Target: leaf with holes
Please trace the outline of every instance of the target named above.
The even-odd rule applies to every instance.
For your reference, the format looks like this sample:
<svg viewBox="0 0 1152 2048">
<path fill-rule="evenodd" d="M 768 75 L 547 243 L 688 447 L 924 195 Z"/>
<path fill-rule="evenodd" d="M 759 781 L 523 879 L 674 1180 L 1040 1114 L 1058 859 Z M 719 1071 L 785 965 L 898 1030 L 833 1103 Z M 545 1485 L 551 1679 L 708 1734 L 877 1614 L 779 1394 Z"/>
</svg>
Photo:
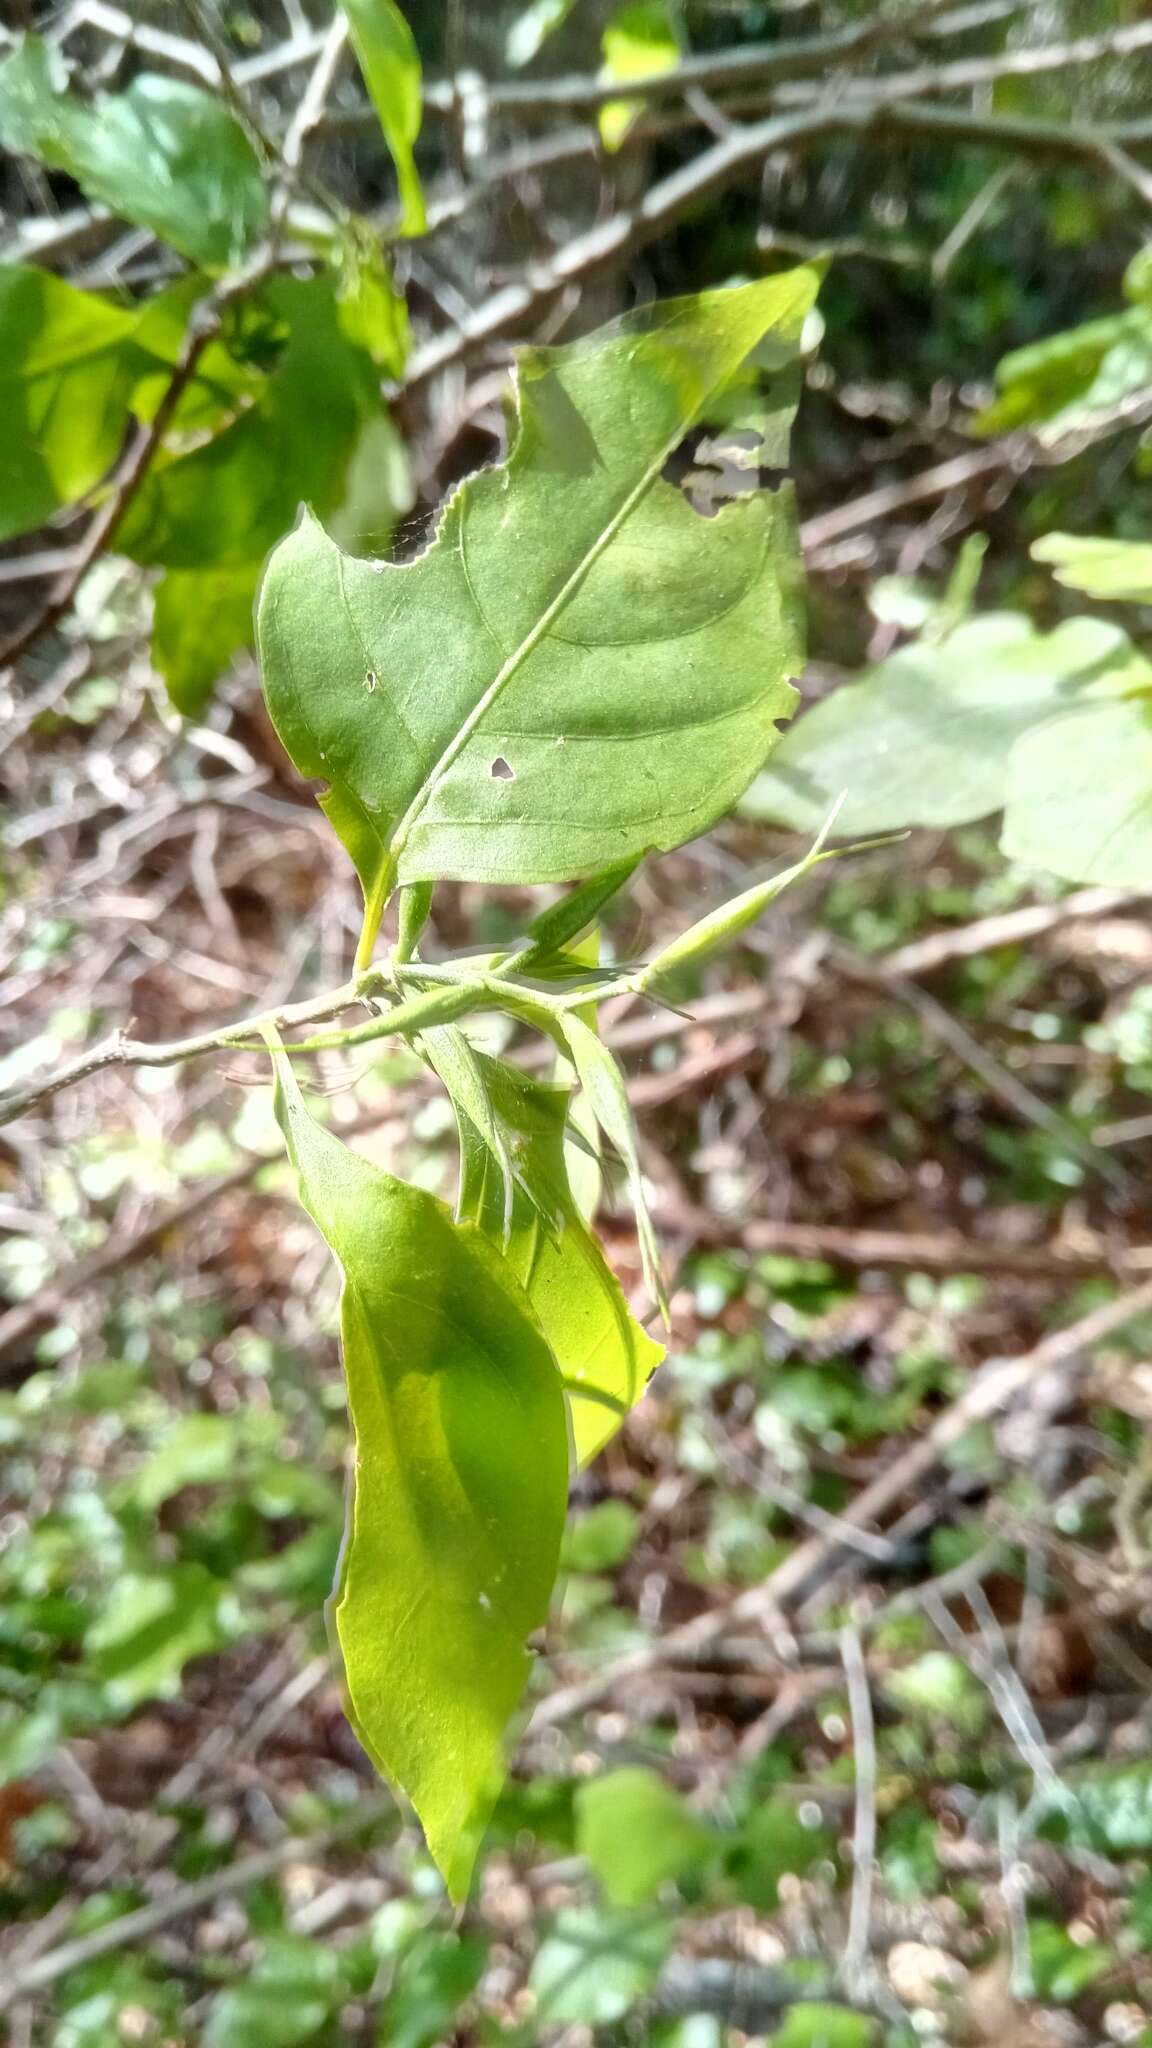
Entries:
<svg viewBox="0 0 1152 2048">
<path fill-rule="evenodd" d="M 355 1492 L 333 1615 L 353 1712 L 366 1749 L 411 1798 L 453 1897 L 466 1893 L 477 1843 L 502 1777 L 501 1735 L 522 1694 L 529 1666 L 524 1640 L 546 1620 L 564 1520 L 568 1453 L 563 1398 L 557 1367 L 522 1294 L 482 1232 L 456 1223 L 434 1197 L 376 1169 L 311 1119 L 285 1057 L 277 1057 L 278 1113 L 305 1203 L 340 1263 L 344 1277 L 341 1326 L 349 1405 L 356 1436 Z"/>
<path fill-rule="evenodd" d="M 791 409 L 798 337 L 818 280 L 807 267 L 755 284 L 645 308 L 571 348 L 520 352 L 518 430 L 507 464 L 470 479 L 448 502 L 431 546 L 405 567 L 350 559 L 309 515 L 273 553 L 261 592 L 257 627 L 268 705 L 284 744 L 302 774 L 328 780 L 324 808 L 355 862 L 367 897 L 369 937 L 396 882 L 449 878 L 511 883 L 574 880 L 697 835 L 730 807 L 762 760 L 795 699 L 789 680 L 800 664 L 799 564 L 790 491 L 746 495 L 704 520 L 661 472 L 686 433 L 703 419 L 753 349 L 770 337 L 779 412 Z"/>
</svg>

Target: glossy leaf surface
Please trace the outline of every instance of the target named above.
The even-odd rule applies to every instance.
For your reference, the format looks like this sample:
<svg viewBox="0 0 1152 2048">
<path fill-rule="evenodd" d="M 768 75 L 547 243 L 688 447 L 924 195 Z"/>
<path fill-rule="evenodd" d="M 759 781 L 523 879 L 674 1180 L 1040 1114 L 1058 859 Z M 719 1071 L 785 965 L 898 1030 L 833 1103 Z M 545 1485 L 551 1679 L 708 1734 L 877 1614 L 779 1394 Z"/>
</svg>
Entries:
<svg viewBox="0 0 1152 2048">
<path fill-rule="evenodd" d="M 448 502 L 432 545 L 405 567 L 350 560 L 311 517 L 273 553 L 260 598 L 259 638 L 269 710 L 299 771 L 329 781 L 324 807 L 356 863 L 369 902 L 380 906 L 397 880 L 464 878 L 500 883 L 573 880 L 694 836 L 728 808 L 764 756 L 795 697 L 788 681 L 801 660 L 797 553 L 790 493 L 747 495 L 705 521 L 661 474 L 668 457 L 757 345 L 769 336 L 781 372 L 777 414 L 791 412 L 787 373 L 818 280 L 805 268 L 747 286 L 647 308 L 570 349 L 520 353 L 518 434 L 507 464 L 469 480 Z"/>
<path fill-rule="evenodd" d="M 526 1305 L 481 1232 L 456 1224 L 435 1198 L 376 1169 L 312 1121 L 284 1057 L 278 1059 L 278 1110 L 305 1202 L 344 1270 L 341 1325 L 349 1403 L 356 1436 L 355 1488 L 334 1614 L 353 1716 L 376 1763 L 410 1796 L 454 1898 L 466 1893 L 476 1844 L 503 1774 L 500 1740 L 528 1676 L 525 1639 L 546 1617 L 566 1506 L 567 1448 L 562 1392 L 553 1359 Z"/>
</svg>

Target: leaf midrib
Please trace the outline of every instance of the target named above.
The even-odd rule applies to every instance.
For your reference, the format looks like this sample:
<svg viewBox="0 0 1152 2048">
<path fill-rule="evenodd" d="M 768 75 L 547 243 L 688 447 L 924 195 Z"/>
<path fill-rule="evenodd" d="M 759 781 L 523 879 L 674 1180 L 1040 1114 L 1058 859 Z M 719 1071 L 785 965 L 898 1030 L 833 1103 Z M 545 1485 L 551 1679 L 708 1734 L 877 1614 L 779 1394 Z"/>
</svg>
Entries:
<svg viewBox="0 0 1152 2048">
<path fill-rule="evenodd" d="M 392 840 L 392 857 L 397 870 L 413 828 L 487 713 L 547 633 L 587 573 L 615 537 L 639 501 L 651 489 L 668 458 L 700 416 L 704 405 L 723 379 L 715 379 L 673 432 L 663 441 L 635 485 L 573 570 L 534 626 L 502 666 L 444 750 L 402 816 Z M 465 575 L 471 589 L 471 581 L 465 566 Z M 463 563 L 463 534 L 460 555 Z"/>
</svg>

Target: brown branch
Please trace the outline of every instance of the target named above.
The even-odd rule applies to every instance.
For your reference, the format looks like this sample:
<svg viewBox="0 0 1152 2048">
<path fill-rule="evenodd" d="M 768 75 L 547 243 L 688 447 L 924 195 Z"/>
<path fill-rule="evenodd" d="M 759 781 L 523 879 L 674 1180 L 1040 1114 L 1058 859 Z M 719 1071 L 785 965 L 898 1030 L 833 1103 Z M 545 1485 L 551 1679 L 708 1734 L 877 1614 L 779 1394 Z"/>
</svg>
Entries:
<svg viewBox="0 0 1152 2048">
<path fill-rule="evenodd" d="M 718 196 L 777 152 L 805 150 L 840 134 L 883 143 L 911 136 L 1103 166 L 1115 176 L 1114 150 L 1152 147 L 1152 121 L 1095 127 L 983 116 L 958 108 L 862 97 L 793 114 L 781 114 L 734 130 L 687 164 L 649 188 L 633 207 L 620 211 L 565 244 L 550 261 L 533 265 L 522 279 L 495 294 L 451 332 L 434 340 L 412 355 L 400 388 L 414 390 L 449 366 L 540 316 L 563 291 L 661 237 L 691 210 Z M 1004 459 L 979 451 L 978 463 L 991 468 Z"/>
</svg>

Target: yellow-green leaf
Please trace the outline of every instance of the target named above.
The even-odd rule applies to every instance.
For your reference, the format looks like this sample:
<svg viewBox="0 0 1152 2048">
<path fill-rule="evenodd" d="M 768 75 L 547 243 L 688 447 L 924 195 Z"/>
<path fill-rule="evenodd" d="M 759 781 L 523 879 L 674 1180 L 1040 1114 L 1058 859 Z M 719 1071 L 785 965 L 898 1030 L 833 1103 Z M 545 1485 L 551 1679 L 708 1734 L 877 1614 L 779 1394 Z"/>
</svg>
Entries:
<svg viewBox="0 0 1152 2048">
<path fill-rule="evenodd" d="M 555 1363 L 521 1293 L 481 1231 L 456 1224 L 436 1198 L 376 1169 L 311 1119 L 283 1056 L 278 1057 L 278 1111 L 305 1203 L 344 1271 L 340 1329 L 357 1453 L 350 1519 L 333 1613 L 355 1724 L 376 1764 L 409 1795 L 454 1899 L 466 1895 L 478 1839 L 503 1776 L 502 1733 L 522 1694 L 529 1667 L 525 1638 L 545 1621 L 565 1515 L 567 1450 L 563 1397 Z"/>
<path fill-rule="evenodd" d="M 421 122 L 421 62 L 411 29 L 396 0 L 342 0 L 360 66 L 396 169 L 401 199 L 403 232 L 408 235 L 422 234 L 426 226 L 425 205 L 413 153 Z"/>
</svg>

